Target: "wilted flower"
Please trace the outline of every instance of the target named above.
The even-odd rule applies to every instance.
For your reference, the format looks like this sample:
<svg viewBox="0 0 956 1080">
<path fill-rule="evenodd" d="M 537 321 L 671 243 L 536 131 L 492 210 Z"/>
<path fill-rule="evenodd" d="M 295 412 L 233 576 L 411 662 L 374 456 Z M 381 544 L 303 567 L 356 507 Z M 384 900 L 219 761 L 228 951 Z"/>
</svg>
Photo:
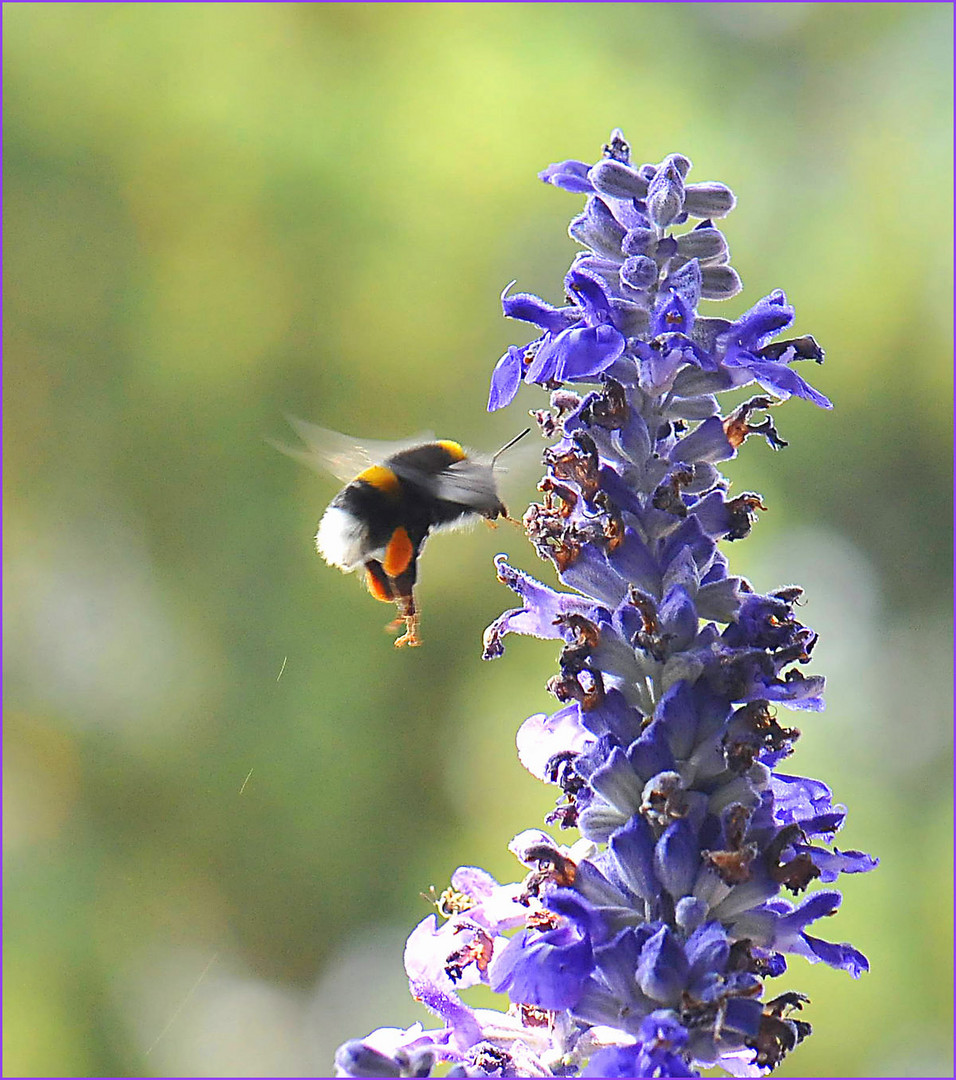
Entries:
<svg viewBox="0 0 956 1080">
<path fill-rule="evenodd" d="M 734 457 L 749 435 L 759 434 L 775 449 L 785 446 L 767 411 L 790 396 L 830 406 L 792 367 L 798 361 L 824 359 L 812 336 L 779 339 L 795 317 L 782 292 L 774 291 L 734 321 L 697 315 L 699 300 L 728 298 L 741 290 L 725 238 L 712 222 L 734 208 L 733 192 L 719 183 L 687 183 L 691 163 L 679 154 L 636 169 L 618 130 L 596 165 L 569 160 L 546 169 L 540 178 L 588 199 L 568 231 L 583 246 L 565 278 L 567 304 L 557 308 L 525 292 L 502 296 L 505 315 L 538 327 L 538 338 L 506 352 L 493 372 L 489 409 L 510 404 L 523 381 L 551 390 L 550 408 L 533 413 L 546 437 L 557 439 L 545 452 L 542 497 L 523 518 L 529 539 L 569 591 L 554 590 L 497 557 L 497 575 L 520 599 L 485 631 L 485 658 L 499 657 L 511 632 L 561 641 L 559 672 L 548 685 L 561 708 L 529 718 L 517 734 L 519 758 L 534 776 L 561 789 L 547 824 L 582 834 L 569 848 L 535 829 L 515 837 L 510 849 L 528 872 L 520 883 L 500 884 L 477 867 L 459 868 L 433 913 L 410 936 L 404 957 L 412 994 L 442 1020 L 436 1031 L 383 1029 L 340 1048 L 336 1066 L 344 1077 L 428 1076 L 439 1063 L 448 1076 L 692 1076 L 716 1064 L 737 1077 L 766 1074 L 811 1031 L 797 1015 L 808 999 L 794 990 L 768 994 L 764 983 L 785 974 L 788 953 L 861 975 L 868 963 L 856 948 L 815 937 L 807 929 L 839 908 L 840 893 L 822 888 L 794 902 L 814 881 L 872 869 L 876 859 L 831 845 L 846 816 L 823 783 L 778 771 L 800 734 L 777 710 L 822 710 L 823 678 L 803 673 L 817 638 L 794 614 L 801 589 L 787 585 L 763 596 L 729 570 L 717 541 L 745 538 L 764 502 L 756 492 L 731 496 L 716 464 Z M 507 1012 L 469 1008 L 459 993 L 480 982 L 510 997 Z M 716 394 L 754 383 L 761 391 L 722 415 Z"/>
</svg>

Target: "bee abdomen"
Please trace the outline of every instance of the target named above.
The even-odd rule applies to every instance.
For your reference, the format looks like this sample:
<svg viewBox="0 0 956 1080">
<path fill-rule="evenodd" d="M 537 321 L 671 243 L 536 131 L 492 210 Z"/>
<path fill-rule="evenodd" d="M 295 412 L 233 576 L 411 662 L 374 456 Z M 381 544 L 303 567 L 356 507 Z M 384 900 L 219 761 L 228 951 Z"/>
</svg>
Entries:
<svg viewBox="0 0 956 1080">
<path fill-rule="evenodd" d="M 315 539 L 316 547 L 326 562 L 347 572 L 353 570 L 365 561 L 369 544 L 368 530 L 361 520 L 344 507 L 333 503 L 326 510 L 319 524 Z"/>
<path fill-rule="evenodd" d="M 380 471 L 374 477 L 362 474 L 339 492 L 323 515 L 316 538 L 316 546 L 327 562 L 346 571 L 354 570 L 371 557 L 379 557 L 399 520 L 402 484 L 388 468 L 376 467 Z"/>
</svg>

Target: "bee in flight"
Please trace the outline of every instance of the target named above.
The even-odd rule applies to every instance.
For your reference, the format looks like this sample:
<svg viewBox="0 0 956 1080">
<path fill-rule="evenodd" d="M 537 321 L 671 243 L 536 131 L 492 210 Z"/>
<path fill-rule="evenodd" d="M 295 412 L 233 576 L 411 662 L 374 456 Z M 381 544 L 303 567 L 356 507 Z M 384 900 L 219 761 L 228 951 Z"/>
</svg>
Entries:
<svg viewBox="0 0 956 1080">
<path fill-rule="evenodd" d="M 346 483 L 323 513 L 315 539 L 317 549 L 327 563 L 349 573 L 363 568 L 368 591 L 379 601 L 396 603 L 400 615 L 388 629 L 404 629 L 394 646 L 420 646 L 418 613 L 414 598 L 418 559 L 427 536 L 435 530 L 456 527 L 480 516 L 491 522 L 508 515 L 496 489 L 495 464 L 499 456 L 531 431 L 529 427 L 487 459 L 470 455 L 458 442 L 423 437 L 403 444 L 359 443 L 347 436 L 293 418 L 289 420 L 309 449 L 292 449 L 276 443 L 277 448 L 315 468 L 325 469 Z"/>
</svg>

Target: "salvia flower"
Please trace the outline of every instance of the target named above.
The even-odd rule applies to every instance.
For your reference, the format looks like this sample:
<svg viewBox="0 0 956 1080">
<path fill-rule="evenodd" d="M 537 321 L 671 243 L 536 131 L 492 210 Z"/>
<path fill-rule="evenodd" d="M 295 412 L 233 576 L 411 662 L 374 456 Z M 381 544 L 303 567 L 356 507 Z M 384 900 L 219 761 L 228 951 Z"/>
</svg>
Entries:
<svg viewBox="0 0 956 1080">
<path fill-rule="evenodd" d="M 804 672 L 817 638 L 794 612 L 802 590 L 789 584 L 763 596 L 729 570 L 718 543 L 746 538 L 764 504 L 757 493 L 732 494 L 718 467 L 756 433 L 777 450 L 785 445 L 767 411 L 792 395 L 828 409 L 831 404 L 795 370 L 800 361 L 822 362 L 824 354 L 811 336 L 781 338 L 795 317 L 782 292 L 774 291 L 733 321 L 698 314 L 700 300 L 732 297 L 742 288 L 716 220 L 734 208 L 734 194 L 722 184 L 689 182 L 691 162 L 679 154 L 635 168 L 623 135 L 615 130 L 599 163 L 568 161 L 546 168 L 540 179 L 587 199 L 568 232 L 582 246 L 564 279 L 566 301 L 561 307 L 507 288 L 502 299 L 505 316 L 536 328 L 530 343 L 509 348 L 493 372 L 489 409 L 509 405 L 524 382 L 550 391 L 550 406 L 532 413 L 552 445 L 543 453 L 547 473 L 523 522 L 536 553 L 553 564 L 563 588 L 553 589 L 497 557 L 497 576 L 520 600 L 485 630 L 484 657 L 501 657 L 507 635 L 517 633 L 561 642 L 558 672 L 547 685 L 560 707 L 525 720 L 517 735 L 518 757 L 533 775 L 561 791 L 547 826 L 581 833 L 569 847 L 535 828 L 517 836 L 509 848 L 527 872 L 518 883 L 501 884 L 479 868 L 462 867 L 407 943 L 405 963 L 412 994 L 438 1018 L 435 1029 L 382 1029 L 340 1048 L 336 1064 L 342 1076 L 486 1076 L 691 1077 L 716 1064 L 734 1076 L 763 1076 L 811 1032 L 799 1014 L 808 999 L 796 990 L 769 991 L 794 955 L 860 975 L 869 965 L 857 949 L 816 935 L 817 924 L 840 906 L 841 895 L 828 886 L 841 874 L 872 870 L 875 858 L 832 846 L 847 813 L 823 783 L 780 771 L 800 733 L 783 711 L 821 711 L 823 678 Z M 505 1012 L 469 1007 L 460 995 L 478 982 L 509 996 Z M 753 384 L 756 394 L 723 413 L 716 395 Z"/>
</svg>

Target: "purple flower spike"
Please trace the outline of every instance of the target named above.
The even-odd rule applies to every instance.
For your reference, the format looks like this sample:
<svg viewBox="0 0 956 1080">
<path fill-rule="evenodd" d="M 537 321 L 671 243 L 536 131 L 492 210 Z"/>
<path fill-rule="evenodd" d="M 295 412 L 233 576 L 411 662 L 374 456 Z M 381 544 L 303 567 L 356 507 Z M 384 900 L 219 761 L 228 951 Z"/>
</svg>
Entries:
<svg viewBox="0 0 956 1080">
<path fill-rule="evenodd" d="M 785 337 L 796 317 L 783 292 L 775 289 L 733 322 L 698 313 L 699 302 L 730 298 L 742 287 L 715 221 L 734 209 L 735 195 L 720 182 L 689 182 L 690 160 L 674 153 L 659 164 L 633 164 L 624 134 L 615 129 L 597 164 L 566 160 L 540 173 L 542 181 L 585 198 L 568 232 L 582 247 L 564 278 L 563 307 L 525 292 L 501 295 L 504 316 L 533 326 L 528 344 L 511 346 L 494 367 L 488 409 L 504 408 L 525 382 L 550 391 L 550 406 L 533 413 L 547 440 L 541 494 L 522 519 L 535 553 L 553 564 L 555 587 L 496 557 L 497 576 L 519 599 L 484 632 L 484 658 L 503 657 L 505 636 L 516 633 L 555 643 L 558 671 L 546 684 L 558 706 L 525 719 L 516 738 L 519 760 L 534 777 L 559 791 L 545 825 L 581 835 L 567 847 L 536 828 L 521 832 L 508 847 L 523 868 L 514 882 L 501 884 L 477 866 L 460 867 L 408 942 L 404 959 L 412 994 L 441 1020 L 438 1029 L 382 1029 L 342 1047 L 335 1062 L 340 1076 L 559 1077 L 694 1077 L 714 1068 L 737 1077 L 766 1076 L 811 1033 L 805 994 L 781 985 L 796 957 L 860 977 L 869 963 L 854 946 L 815 936 L 841 905 L 838 877 L 872 870 L 878 861 L 863 852 L 832 846 L 848 815 L 824 783 L 787 771 L 803 725 L 823 709 L 823 678 L 808 671 L 817 637 L 798 617 L 801 589 L 787 584 L 763 594 L 728 570 L 727 545 L 747 537 L 767 508 L 760 493 L 733 490 L 718 470 L 754 435 L 782 450 L 771 409 L 792 397 L 829 409 L 831 402 L 794 370 L 798 361 L 823 362 L 823 351 L 810 335 Z M 509 998 L 501 1011 L 468 1006 L 467 992 L 479 983 Z M 754 383 L 754 396 L 721 411 L 719 395 Z"/>
</svg>

